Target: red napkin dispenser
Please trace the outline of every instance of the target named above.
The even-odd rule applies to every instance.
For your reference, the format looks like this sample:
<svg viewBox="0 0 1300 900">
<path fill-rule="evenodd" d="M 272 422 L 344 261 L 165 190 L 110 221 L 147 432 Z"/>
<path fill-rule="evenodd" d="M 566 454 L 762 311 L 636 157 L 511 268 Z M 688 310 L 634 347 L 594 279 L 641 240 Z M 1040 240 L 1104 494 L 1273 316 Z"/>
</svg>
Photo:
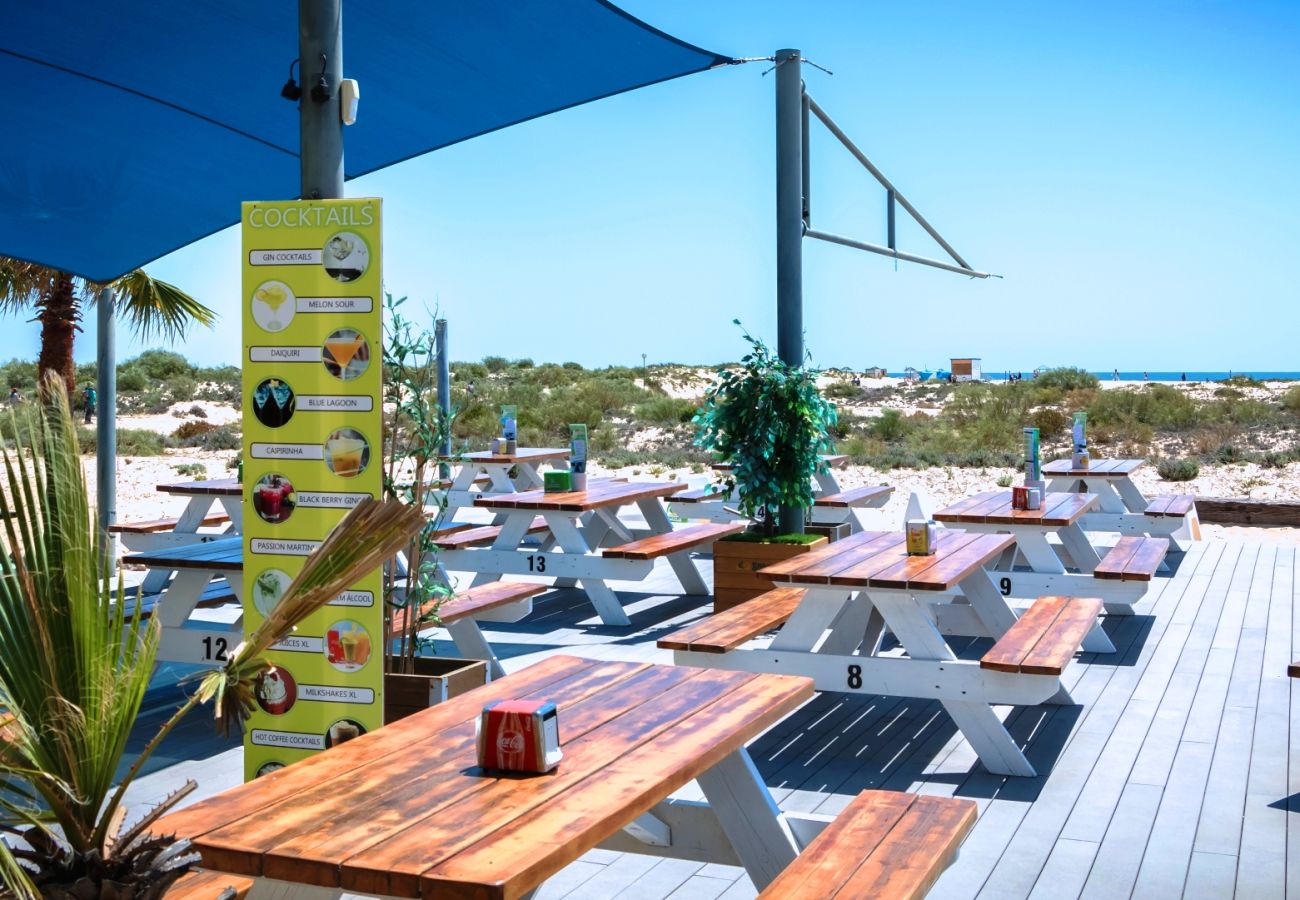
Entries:
<svg viewBox="0 0 1300 900">
<path fill-rule="evenodd" d="M 544 773 L 555 769 L 562 757 L 558 727 L 558 711 L 555 703 L 551 701 L 504 700 L 484 706 L 480 718 L 477 739 L 478 761 L 482 768 L 491 770 Z"/>
</svg>

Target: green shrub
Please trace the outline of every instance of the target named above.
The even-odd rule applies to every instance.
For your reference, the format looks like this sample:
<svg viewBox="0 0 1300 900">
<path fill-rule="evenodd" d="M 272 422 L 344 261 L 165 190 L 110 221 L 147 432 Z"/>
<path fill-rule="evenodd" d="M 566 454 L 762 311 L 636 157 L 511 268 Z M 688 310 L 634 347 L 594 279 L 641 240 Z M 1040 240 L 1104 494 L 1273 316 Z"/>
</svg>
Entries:
<svg viewBox="0 0 1300 900">
<path fill-rule="evenodd" d="M 501 356 L 488 356 L 483 358 L 482 365 L 487 372 L 495 374 L 504 371 L 509 364 L 508 360 Z"/>
<path fill-rule="evenodd" d="M 1033 412 L 1029 418 L 1030 427 L 1037 427 L 1040 432 L 1040 440 L 1046 441 L 1054 440 L 1064 434 L 1067 428 L 1072 422 L 1072 417 L 1054 408 L 1042 408 Z"/>
<path fill-rule="evenodd" d="M 1282 398 L 1282 405 L 1285 410 L 1293 414 L 1300 414 L 1300 385 L 1294 385 L 1287 389 Z"/>
<path fill-rule="evenodd" d="M 172 402 L 186 402 L 194 399 L 197 389 L 197 382 L 191 377 L 184 375 L 178 375 L 168 380 L 167 386 Z"/>
<path fill-rule="evenodd" d="M 570 361 L 562 363 L 562 368 L 566 370 L 581 372 L 584 370 L 581 364 Z"/>
<path fill-rule="evenodd" d="M 1073 367 L 1050 368 L 1040 372 L 1032 379 L 1032 386 L 1039 389 L 1049 388 L 1059 390 L 1063 396 L 1068 391 L 1086 389 L 1094 389 L 1098 387 L 1099 381 L 1097 377 L 1082 369 Z"/>
<path fill-rule="evenodd" d="M 1186 459 L 1161 459 L 1157 465 L 1157 471 L 1162 480 L 1180 482 L 1191 481 L 1199 475 L 1199 466 L 1194 460 Z"/>
<path fill-rule="evenodd" d="M 529 358 L 520 358 L 513 362 L 514 367 L 521 370 L 528 369 L 532 369 L 534 366 L 534 361 Z"/>
<path fill-rule="evenodd" d="M 679 424 L 691 422 L 698 408 L 694 401 L 662 395 L 636 405 L 636 417 L 639 423 L 645 422 Z"/>
<path fill-rule="evenodd" d="M 1138 422 L 1159 429 L 1184 430 L 1200 424 L 1202 417 L 1197 403 L 1183 392 L 1167 385 L 1149 384 L 1142 390 L 1119 389 L 1099 392 L 1088 410 L 1090 422 L 1098 424 L 1119 424 L 1127 422 Z"/>
<path fill-rule="evenodd" d="M 834 399 L 845 399 L 860 398 L 862 394 L 861 388 L 847 382 L 835 382 L 827 386 L 823 393 L 826 397 Z"/>
<path fill-rule="evenodd" d="M 1258 460 L 1259 464 L 1262 468 L 1268 468 L 1279 469 L 1284 468 L 1292 462 L 1295 462 L 1300 456 L 1295 449 L 1283 451 L 1268 451 L 1262 454 Z"/>
<path fill-rule="evenodd" d="M 6 397 L 10 388 L 17 388 L 27 396 L 35 390 L 37 372 L 35 363 L 14 358 L 0 367 L 0 387 Z"/>
<path fill-rule="evenodd" d="M 203 463 L 185 463 L 173 466 L 174 471 L 179 475 L 189 477 L 202 478 L 206 477 L 206 467 Z"/>
<path fill-rule="evenodd" d="M 201 367 L 194 370 L 193 377 L 200 382 L 208 382 L 218 385 L 233 385 L 237 386 L 241 383 L 242 375 L 241 370 L 235 366 L 226 365 L 214 367 Z"/>
<path fill-rule="evenodd" d="M 872 422 L 869 428 L 870 435 L 884 441 L 889 442 L 901 440 L 907 432 L 907 423 L 900 411 L 893 408 L 882 409 L 881 415 Z"/>
<path fill-rule="evenodd" d="M 127 366 L 119 366 L 117 374 L 117 388 L 119 392 L 134 392 L 143 390 L 151 383 L 148 375 L 142 368 L 132 365 Z"/>
<path fill-rule="evenodd" d="M 117 453 L 118 457 L 139 456 L 162 456 L 166 445 L 163 436 L 155 432 L 143 429 L 117 429 Z M 78 441 L 80 453 L 89 454 L 96 452 L 96 432 L 88 428 L 78 427 Z"/>
<path fill-rule="evenodd" d="M 1230 443 L 1226 443 L 1217 448 L 1213 455 L 1214 460 L 1221 464 L 1239 464 L 1247 461 L 1248 457 L 1247 453 L 1234 445 Z"/>
<path fill-rule="evenodd" d="M 149 350 L 126 362 L 123 366 L 138 368 L 144 371 L 148 378 L 156 382 L 165 382 L 178 375 L 193 376 L 194 368 L 181 354 L 170 351 L 158 350 Z"/>
<path fill-rule="evenodd" d="M 1004 474 L 996 477 L 995 484 L 1001 488 L 1007 488 L 1011 487 L 1014 481 L 1014 476 L 1009 474 Z"/>
</svg>

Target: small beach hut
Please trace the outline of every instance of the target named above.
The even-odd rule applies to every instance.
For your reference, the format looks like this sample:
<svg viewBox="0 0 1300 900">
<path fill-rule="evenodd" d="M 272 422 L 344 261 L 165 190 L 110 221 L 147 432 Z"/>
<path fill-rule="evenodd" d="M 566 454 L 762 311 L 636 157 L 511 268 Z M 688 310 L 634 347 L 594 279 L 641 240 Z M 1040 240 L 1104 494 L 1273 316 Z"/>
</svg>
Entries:
<svg viewBox="0 0 1300 900">
<path fill-rule="evenodd" d="M 980 358 L 950 358 L 950 368 L 954 381 L 959 382 L 978 381 L 982 380 L 981 362 Z"/>
<path fill-rule="evenodd" d="M 883 367 L 868 367 L 864 373 L 864 377 L 869 378 L 882 378 L 887 377 L 887 370 Z"/>
</svg>

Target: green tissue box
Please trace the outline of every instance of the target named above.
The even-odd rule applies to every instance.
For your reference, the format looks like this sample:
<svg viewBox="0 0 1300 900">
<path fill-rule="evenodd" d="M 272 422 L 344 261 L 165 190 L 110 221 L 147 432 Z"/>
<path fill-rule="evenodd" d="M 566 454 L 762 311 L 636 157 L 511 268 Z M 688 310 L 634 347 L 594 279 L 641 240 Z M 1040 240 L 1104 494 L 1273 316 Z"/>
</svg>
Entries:
<svg viewBox="0 0 1300 900">
<path fill-rule="evenodd" d="M 545 492 L 567 492 L 572 490 L 572 473 L 569 471 L 548 471 L 543 474 Z"/>
</svg>

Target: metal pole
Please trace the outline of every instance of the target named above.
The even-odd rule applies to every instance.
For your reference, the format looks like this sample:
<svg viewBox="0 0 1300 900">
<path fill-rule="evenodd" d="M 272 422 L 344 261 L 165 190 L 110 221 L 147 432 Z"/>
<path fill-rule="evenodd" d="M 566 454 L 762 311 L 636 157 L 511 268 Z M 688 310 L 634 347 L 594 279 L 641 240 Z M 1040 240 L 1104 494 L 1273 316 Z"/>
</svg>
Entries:
<svg viewBox="0 0 1300 900">
<path fill-rule="evenodd" d="M 904 261 L 916 263 L 975 278 L 986 279 L 990 277 L 1001 278 L 1002 276 L 968 268 L 964 268 L 940 261 L 895 250 L 875 244 L 869 243 L 814 229 L 807 229 L 805 237 L 871 252 Z"/>
<path fill-rule="evenodd" d="M 102 287 L 97 298 L 97 415 L 96 436 L 97 516 L 105 553 L 109 552 L 108 526 L 116 522 L 116 370 L 115 351 L 114 290 Z"/>
<path fill-rule="evenodd" d="M 809 97 L 810 110 L 845 147 L 879 182 L 888 191 L 893 192 L 895 199 L 954 260 L 965 269 L 970 269 L 969 265 L 898 190 L 892 183 L 865 155 L 816 102 L 813 98 Z"/>
<path fill-rule="evenodd" d="M 805 226 L 811 226 L 811 206 L 810 197 L 811 167 L 810 158 L 809 98 L 801 85 L 801 155 L 802 177 L 802 217 Z"/>
<path fill-rule="evenodd" d="M 450 380 L 447 335 L 447 321 L 441 318 L 436 320 L 434 329 L 437 372 L 437 404 L 441 420 L 441 426 L 444 430 L 439 451 L 443 456 L 450 456 L 452 443 L 450 425 L 451 412 L 450 399 Z M 440 478 L 445 479 L 450 477 L 450 468 L 448 463 L 444 462 L 439 465 Z"/>
<path fill-rule="evenodd" d="M 342 73 L 341 0 L 299 0 L 299 69 L 303 92 L 300 102 L 301 197 L 305 199 L 342 198 L 344 177 L 342 123 L 340 118 L 338 94 Z"/>
<path fill-rule="evenodd" d="M 892 250 L 897 250 L 896 239 L 896 192 L 892 189 L 887 190 L 887 247 Z"/>
<path fill-rule="evenodd" d="M 803 96 L 800 52 L 795 49 L 783 49 L 776 52 L 776 234 L 778 354 L 790 366 L 802 366 L 804 359 L 802 313 L 802 240 L 804 228 Z M 782 506 L 779 512 L 779 528 L 782 533 L 802 533 L 804 529 L 804 509 Z"/>
</svg>

